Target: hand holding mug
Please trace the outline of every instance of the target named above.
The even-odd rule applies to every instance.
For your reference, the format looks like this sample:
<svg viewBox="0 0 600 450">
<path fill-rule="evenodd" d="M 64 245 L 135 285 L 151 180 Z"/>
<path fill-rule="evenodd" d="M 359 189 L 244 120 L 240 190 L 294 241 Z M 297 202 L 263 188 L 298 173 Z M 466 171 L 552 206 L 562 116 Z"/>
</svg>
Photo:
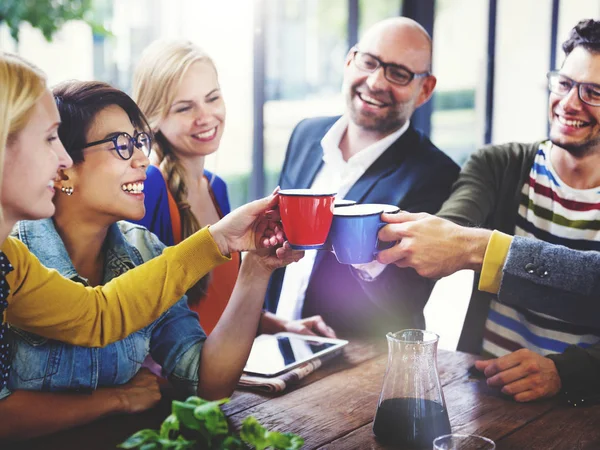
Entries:
<svg viewBox="0 0 600 450">
<path fill-rule="evenodd" d="M 394 205 L 374 204 L 358 204 L 335 209 L 333 221 L 329 235 L 328 241 L 331 245 L 339 262 L 343 264 L 365 264 L 374 260 L 379 251 L 378 231 L 387 224 L 381 220 L 381 213 L 386 212 L 396 212 L 400 209 Z"/>
<path fill-rule="evenodd" d="M 219 221 L 210 227 L 210 231 L 222 254 L 226 255 L 233 252 L 246 251 L 279 246 L 285 241 L 285 237 L 280 227 L 280 216 L 277 209 L 279 198 L 276 189 L 271 195 L 249 203 L 238 208 L 228 214 Z"/>
<path fill-rule="evenodd" d="M 280 198 L 280 214 L 285 233 L 292 248 L 298 250 L 320 249 L 327 239 L 333 216 L 335 193 L 319 191 L 311 189 L 287 189 L 279 192 Z"/>
</svg>

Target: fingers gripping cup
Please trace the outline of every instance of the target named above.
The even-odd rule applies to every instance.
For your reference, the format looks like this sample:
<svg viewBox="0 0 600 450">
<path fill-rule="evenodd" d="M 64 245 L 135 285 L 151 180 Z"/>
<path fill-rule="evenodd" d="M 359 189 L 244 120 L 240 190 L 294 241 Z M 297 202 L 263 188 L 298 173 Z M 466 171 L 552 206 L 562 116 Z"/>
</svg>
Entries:
<svg viewBox="0 0 600 450">
<path fill-rule="evenodd" d="M 326 241 L 332 223 L 335 197 L 335 193 L 318 191 L 307 189 L 288 189 L 279 191 L 279 209 L 284 230 L 291 247 L 296 250 L 320 249 Z"/>
<path fill-rule="evenodd" d="M 343 264 L 362 264 L 372 262 L 378 252 L 378 240 L 377 235 L 380 228 L 386 224 L 380 218 L 382 212 L 397 212 L 398 208 L 390 205 L 372 204 L 359 204 L 335 209 L 329 238 L 338 261 Z"/>
</svg>

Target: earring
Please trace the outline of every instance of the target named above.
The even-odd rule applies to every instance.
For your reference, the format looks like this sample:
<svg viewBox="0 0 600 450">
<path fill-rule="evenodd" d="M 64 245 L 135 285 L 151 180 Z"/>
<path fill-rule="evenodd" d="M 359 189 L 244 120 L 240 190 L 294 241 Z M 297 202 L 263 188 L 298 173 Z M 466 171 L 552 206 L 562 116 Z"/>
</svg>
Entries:
<svg viewBox="0 0 600 450">
<path fill-rule="evenodd" d="M 65 186 L 61 187 L 61 191 L 67 195 L 70 196 L 72 195 L 74 190 L 73 187 L 63 187 Z"/>
</svg>

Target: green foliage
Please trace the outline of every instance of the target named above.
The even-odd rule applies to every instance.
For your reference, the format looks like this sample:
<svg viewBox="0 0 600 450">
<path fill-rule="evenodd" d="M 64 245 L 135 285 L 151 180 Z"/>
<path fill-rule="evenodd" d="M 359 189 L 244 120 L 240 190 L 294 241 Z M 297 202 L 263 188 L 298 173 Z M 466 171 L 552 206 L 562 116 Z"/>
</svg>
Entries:
<svg viewBox="0 0 600 450">
<path fill-rule="evenodd" d="M 254 446 L 256 450 L 263 450 L 268 448 L 272 448 L 286 450 L 297 450 L 301 448 L 304 442 L 302 438 L 294 434 L 290 433 L 271 432 L 267 430 L 253 417 L 248 417 L 243 421 L 240 436 L 242 440 Z"/>
<path fill-rule="evenodd" d="M 241 450 L 249 448 L 260 450 L 272 449 L 277 450 L 299 450 L 305 442 L 302 438 L 292 433 L 283 433 L 267 430 L 253 417 L 247 417 L 243 422 L 239 436 L 230 432 L 227 420 L 220 407 L 230 399 L 224 399 L 210 402 L 197 397 L 189 397 L 185 402 L 177 401 L 172 401 L 172 414 L 164 420 L 159 431 L 148 429 L 138 431 L 117 447 L 124 449 L 155 450 Z"/>
<path fill-rule="evenodd" d="M 38 28 L 47 40 L 51 41 L 54 34 L 67 22 L 71 20 L 83 20 L 91 26 L 94 33 L 105 35 L 110 33 L 102 26 L 90 19 L 93 0 L 1 0 L 0 5 L 0 24 L 6 22 L 14 39 L 18 42 L 19 36 L 19 27 L 22 22 L 29 22 L 34 28 Z"/>
</svg>

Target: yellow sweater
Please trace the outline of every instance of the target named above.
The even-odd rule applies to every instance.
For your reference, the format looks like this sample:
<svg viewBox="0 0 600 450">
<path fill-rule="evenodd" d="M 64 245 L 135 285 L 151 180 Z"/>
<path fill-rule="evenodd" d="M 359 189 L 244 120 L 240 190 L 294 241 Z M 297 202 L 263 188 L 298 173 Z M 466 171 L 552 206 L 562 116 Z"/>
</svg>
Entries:
<svg viewBox="0 0 600 450">
<path fill-rule="evenodd" d="M 162 255 L 126 272 L 105 285 L 93 288 L 65 279 L 57 271 L 46 268 L 18 239 L 8 237 L 1 248 L 15 269 L 6 276 L 10 288 L 5 320 L 22 329 L 50 338 L 81 346 L 103 346 L 123 338 L 149 324 L 180 299 L 183 294 L 202 277 L 216 266 L 229 260 L 221 254 L 208 229 L 204 228 L 178 245 L 166 249 Z"/>
</svg>

